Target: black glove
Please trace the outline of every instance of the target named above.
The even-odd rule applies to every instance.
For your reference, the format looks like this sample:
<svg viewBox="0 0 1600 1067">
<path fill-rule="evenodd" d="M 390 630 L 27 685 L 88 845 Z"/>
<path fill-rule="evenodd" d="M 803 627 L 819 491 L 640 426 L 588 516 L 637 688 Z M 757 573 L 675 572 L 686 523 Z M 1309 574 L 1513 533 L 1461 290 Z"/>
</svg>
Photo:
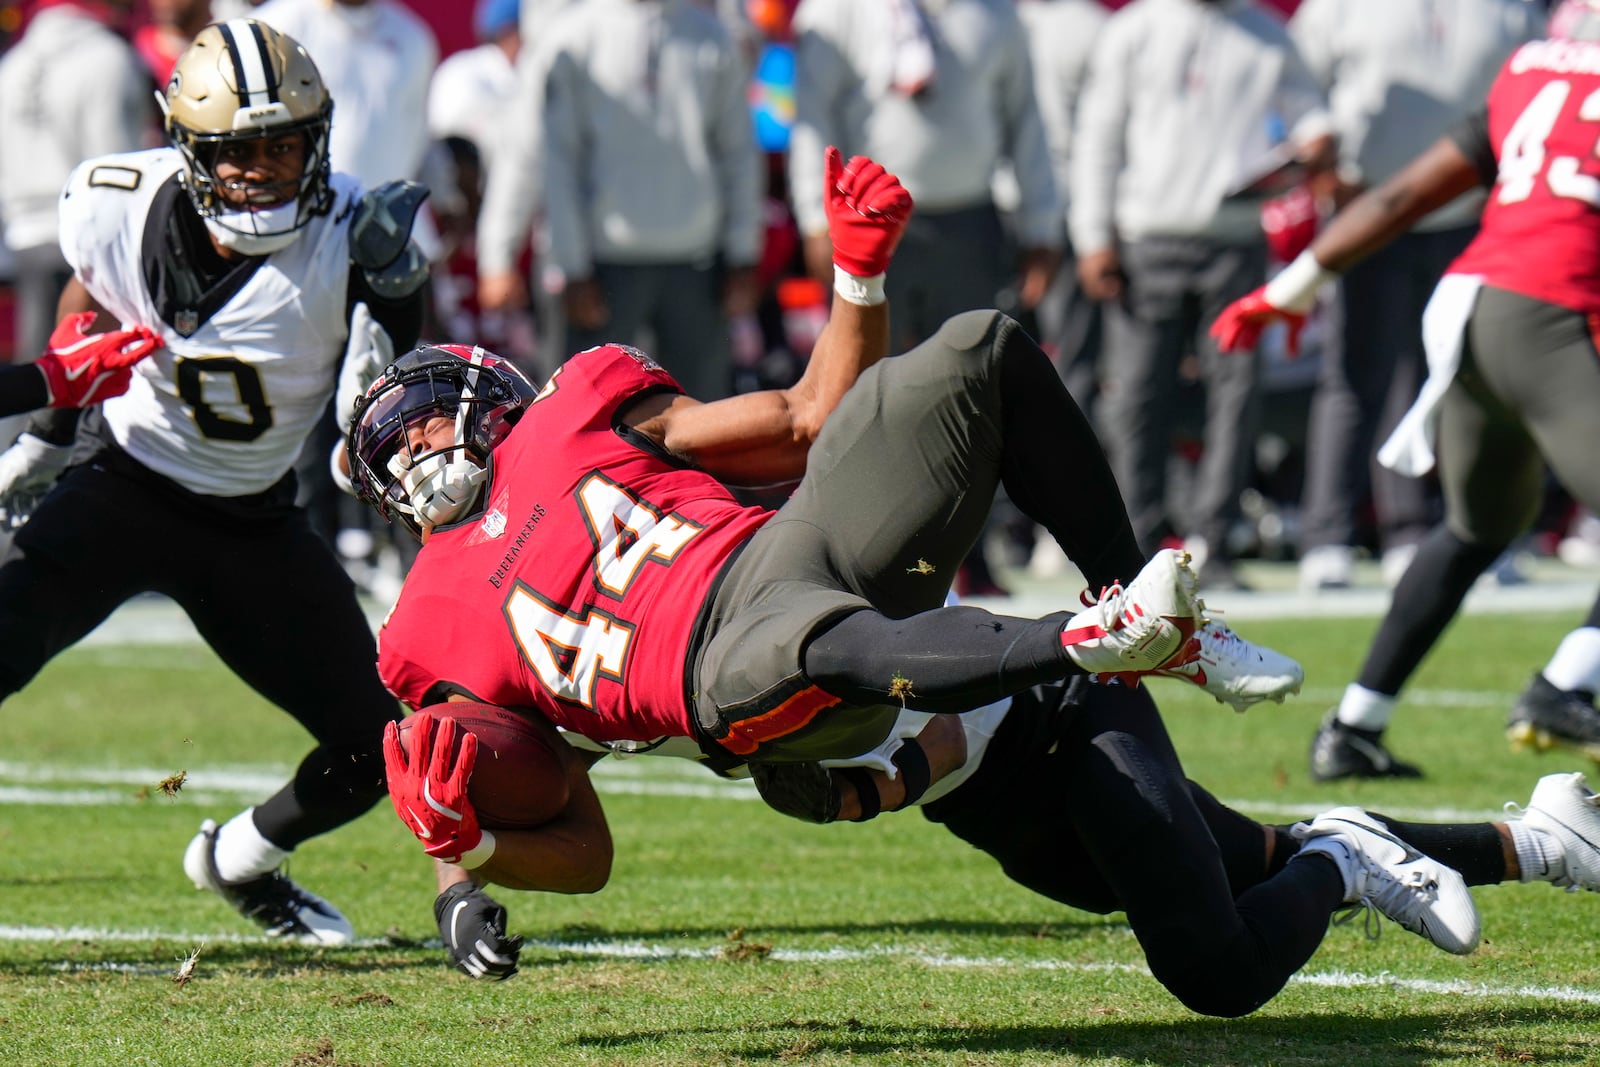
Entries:
<svg viewBox="0 0 1600 1067">
<path fill-rule="evenodd" d="M 519 935 L 506 936 L 506 909 L 469 880 L 451 886 L 439 894 L 435 901 L 434 910 L 445 949 L 458 969 L 473 978 L 504 980 L 516 973 L 518 956 L 524 939 Z"/>
</svg>

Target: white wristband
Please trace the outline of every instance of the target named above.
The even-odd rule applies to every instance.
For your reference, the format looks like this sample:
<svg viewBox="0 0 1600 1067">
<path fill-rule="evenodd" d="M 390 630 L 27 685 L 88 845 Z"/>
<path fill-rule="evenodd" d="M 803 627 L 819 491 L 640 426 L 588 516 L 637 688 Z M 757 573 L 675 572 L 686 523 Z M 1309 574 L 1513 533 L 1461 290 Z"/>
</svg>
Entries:
<svg viewBox="0 0 1600 1067">
<path fill-rule="evenodd" d="M 847 302 L 863 306 L 873 306 L 887 302 L 884 287 L 885 273 L 865 277 L 852 275 L 836 263 L 834 269 L 834 291 Z"/>
<path fill-rule="evenodd" d="M 480 843 L 467 852 L 462 854 L 457 862 L 462 867 L 466 869 L 474 869 L 480 867 L 489 861 L 492 857 L 496 847 L 495 836 L 489 830 L 482 830 Z"/>
<path fill-rule="evenodd" d="M 1337 279 L 1340 275 L 1322 266 L 1309 249 L 1304 251 L 1266 284 L 1262 296 L 1270 305 L 1281 310 L 1302 313 L 1309 311 L 1315 301 L 1318 291 L 1326 284 Z"/>
</svg>

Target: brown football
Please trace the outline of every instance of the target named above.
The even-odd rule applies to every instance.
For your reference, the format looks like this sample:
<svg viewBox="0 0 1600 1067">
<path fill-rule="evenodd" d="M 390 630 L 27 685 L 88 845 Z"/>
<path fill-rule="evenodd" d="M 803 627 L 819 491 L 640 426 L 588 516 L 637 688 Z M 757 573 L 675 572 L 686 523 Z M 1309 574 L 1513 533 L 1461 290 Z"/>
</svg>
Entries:
<svg viewBox="0 0 1600 1067">
<path fill-rule="evenodd" d="M 478 752 L 466 790 L 482 827 L 494 830 L 535 828 L 549 821 L 568 805 L 568 791 L 562 750 L 567 746 L 554 727 L 545 721 L 489 704 L 459 701 L 429 706 L 402 720 L 399 729 L 401 743 L 410 757 L 414 731 L 425 722 L 448 716 L 478 739 Z"/>
</svg>

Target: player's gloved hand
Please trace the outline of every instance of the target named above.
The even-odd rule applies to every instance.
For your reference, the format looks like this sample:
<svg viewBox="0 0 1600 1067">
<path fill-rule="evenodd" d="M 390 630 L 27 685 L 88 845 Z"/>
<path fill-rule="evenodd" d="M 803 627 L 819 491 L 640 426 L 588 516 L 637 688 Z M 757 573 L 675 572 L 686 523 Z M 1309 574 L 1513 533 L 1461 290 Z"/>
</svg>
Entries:
<svg viewBox="0 0 1600 1067">
<path fill-rule="evenodd" d="M 912 214 L 913 200 L 895 176 L 867 157 L 857 155 L 844 163 L 837 147 L 829 146 L 825 151 L 824 201 L 835 264 L 852 276 L 871 277 L 884 273 Z"/>
<path fill-rule="evenodd" d="M 1223 309 L 1208 331 L 1223 352 L 1229 352 L 1253 349 L 1257 344 L 1264 329 L 1276 320 L 1287 323 L 1287 350 L 1290 355 L 1298 354 L 1300 337 L 1308 315 L 1276 306 L 1268 300 L 1265 285 L 1235 301 Z"/>
<path fill-rule="evenodd" d="M 56 445 L 25 431 L 12 446 L 0 454 L 0 524 L 14 530 L 24 525 L 39 501 L 50 489 L 70 464 L 73 451 L 73 444 Z"/>
<path fill-rule="evenodd" d="M 159 334 L 142 324 L 128 329 L 96 334 L 87 332 L 97 315 L 92 310 L 68 316 L 58 323 L 49 340 L 49 348 L 34 362 L 45 377 L 49 408 L 81 408 L 124 393 L 131 380 L 131 366 L 161 346 Z"/>
<path fill-rule="evenodd" d="M 347 434 L 354 419 L 356 405 L 379 375 L 394 359 L 393 344 L 386 331 L 376 322 L 365 302 L 359 302 L 352 308 L 349 334 L 335 394 L 335 411 L 341 432 Z"/>
<path fill-rule="evenodd" d="M 391 722 L 386 726 L 383 745 L 388 791 L 398 816 L 423 844 L 425 853 L 444 862 L 456 863 L 483 843 L 485 837 L 467 794 L 467 783 L 474 765 L 478 746 L 476 736 L 461 730 L 455 719 L 441 715 L 420 723 L 409 732 L 413 751 L 408 756 L 400 739 L 398 724 Z"/>
<path fill-rule="evenodd" d="M 471 881 L 465 881 L 450 886 L 437 896 L 434 911 L 445 949 L 458 969 L 473 978 L 492 980 L 504 980 L 517 973 L 517 963 L 523 939 L 520 935 L 506 935 L 506 909 Z"/>
</svg>

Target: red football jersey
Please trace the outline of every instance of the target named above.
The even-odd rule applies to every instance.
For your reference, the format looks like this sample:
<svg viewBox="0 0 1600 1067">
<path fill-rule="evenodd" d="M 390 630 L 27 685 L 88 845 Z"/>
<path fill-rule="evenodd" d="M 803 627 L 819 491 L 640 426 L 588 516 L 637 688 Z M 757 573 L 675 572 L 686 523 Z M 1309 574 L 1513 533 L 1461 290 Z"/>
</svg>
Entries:
<svg viewBox="0 0 1600 1067">
<path fill-rule="evenodd" d="M 1479 234 L 1450 268 L 1451 273 L 1482 274 L 1488 284 L 1583 313 L 1600 312 L 1600 109 L 1600 44 L 1544 39 L 1523 45 L 1508 59 L 1488 94 L 1488 132 L 1499 172 L 1486 204 Z"/>
<path fill-rule="evenodd" d="M 536 707 L 557 725 L 597 740 L 640 740 L 691 735 L 685 676 L 690 634 L 719 569 L 772 513 L 739 504 L 721 482 L 626 441 L 613 430 L 614 415 L 625 402 L 645 392 L 681 391 L 666 371 L 638 350 L 610 344 L 575 355 L 559 369 L 493 456 L 482 516 L 432 534 L 408 574 L 401 596 L 379 634 L 379 673 L 400 701 L 417 708 L 432 685 L 447 680 L 496 705 Z"/>
</svg>

